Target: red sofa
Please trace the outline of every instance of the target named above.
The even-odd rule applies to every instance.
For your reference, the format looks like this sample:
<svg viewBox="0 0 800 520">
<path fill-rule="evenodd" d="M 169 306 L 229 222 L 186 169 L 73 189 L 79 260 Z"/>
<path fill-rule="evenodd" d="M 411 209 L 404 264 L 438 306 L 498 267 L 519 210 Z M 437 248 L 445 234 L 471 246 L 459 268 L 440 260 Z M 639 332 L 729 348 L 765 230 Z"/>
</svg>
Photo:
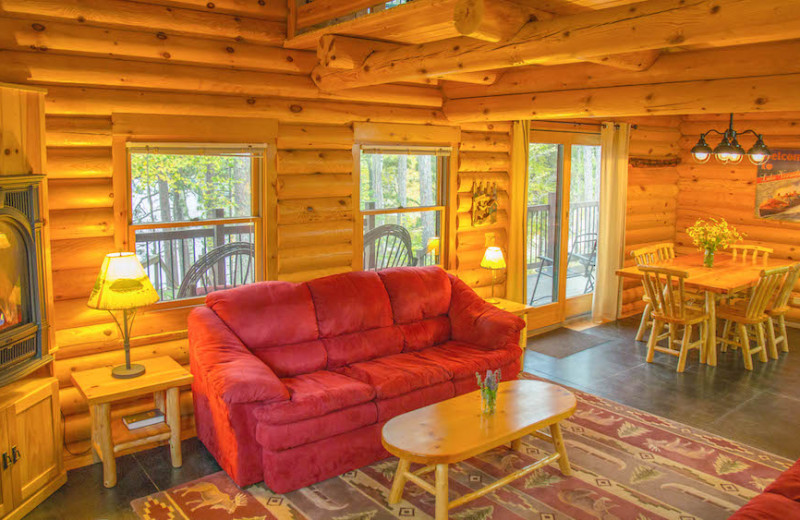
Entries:
<svg viewBox="0 0 800 520">
<path fill-rule="evenodd" d="M 728 520 L 784 520 L 800 518 L 800 459 L 783 473 L 759 495 L 750 500 L 747 504 L 731 516 Z"/>
<path fill-rule="evenodd" d="M 197 436 L 240 487 L 263 480 L 274 492 L 283 493 L 353 470 L 389 456 L 380 443 L 382 425 L 396 415 L 477 389 L 475 373 L 500 368 L 504 379 L 515 379 L 520 369 L 519 335 L 524 321 L 487 303 L 459 279 L 436 267 L 407 267 L 374 272 L 354 272 L 317 279 L 306 283 L 264 282 L 208 294 L 205 307 L 196 308 L 190 313 L 188 327 Z"/>
</svg>

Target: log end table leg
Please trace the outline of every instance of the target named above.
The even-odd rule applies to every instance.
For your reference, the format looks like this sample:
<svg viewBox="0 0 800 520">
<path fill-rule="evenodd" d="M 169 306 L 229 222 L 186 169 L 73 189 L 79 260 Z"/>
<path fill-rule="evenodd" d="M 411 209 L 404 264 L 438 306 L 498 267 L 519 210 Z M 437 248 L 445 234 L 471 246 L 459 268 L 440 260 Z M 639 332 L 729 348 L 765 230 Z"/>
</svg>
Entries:
<svg viewBox="0 0 800 520">
<path fill-rule="evenodd" d="M 448 468 L 448 464 L 437 464 L 435 470 L 435 492 L 435 520 L 448 520 L 449 502 L 449 484 L 448 480 L 449 476 Z"/>
<path fill-rule="evenodd" d="M 179 389 L 176 387 L 167 389 L 166 394 L 166 419 L 167 423 L 170 428 L 170 437 L 169 441 L 172 467 L 178 468 L 182 466 L 181 437 L 181 426 L 179 396 Z"/>
<path fill-rule="evenodd" d="M 111 426 L 110 407 L 109 403 L 95 405 L 95 415 L 97 419 L 95 436 L 99 447 L 103 466 L 103 476 L 104 486 L 107 488 L 115 487 L 117 483 L 116 464 L 112 436 Z"/>
<path fill-rule="evenodd" d="M 410 470 L 410 461 L 405 459 L 400 459 L 398 463 L 388 501 L 391 504 L 396 504 L 401 500 L 406 480 L 405 474 Z"/>
<path fill-rule="evenodd" d="M 556 423 L 550 426 L 551 435 L 552 437 L 554 446 L 557 452 L 560 456 L 558 461 L 561 472 L 566 476 L 570 476 L 572 473 L 567 453 L 560 426 L 560 424 Z"/>
</svg>

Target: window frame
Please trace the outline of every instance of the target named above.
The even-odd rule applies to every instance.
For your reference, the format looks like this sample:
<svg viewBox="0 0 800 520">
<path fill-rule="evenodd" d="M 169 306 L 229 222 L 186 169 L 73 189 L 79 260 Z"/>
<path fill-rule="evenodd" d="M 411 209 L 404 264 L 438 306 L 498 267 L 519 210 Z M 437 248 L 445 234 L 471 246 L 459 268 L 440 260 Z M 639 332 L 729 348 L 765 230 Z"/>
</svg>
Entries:
<svg viewBox="0 0 800 520">
<path fill-rule="evenodd" d="M 439 212 L 440 226 L 439 232 L 440 248 L 438 262 L 433 264 L 446 269 L 450 266 L 451 248 L 449 239 L 452 225 L 451 219 L 455 216 L 450 203 L 453 189 L 451 182 L 453 175 L 453 164 L 457 162 L 456 147 L 452 145 L 410 145 L 361 143 L 353 146 L 354 164 L 354 231 L 356 239 L 354 242 L 354 270 L 363 270 L 364 246 L 363 242 L 365 217 L 381 215 L 435 211 Z M 409 155 L 424 154 L 436 156 L 437 182 L 437 204 L 433 206 L 365 210 L 361 208 L 361 158 L 363 154 L 373 154 L 398 155 L 402 153 Z"/>
<path fill-rule="evenodd" d="M 225 142 L 207 143 L 179 141 L 171 142 L 158 142 L 127 140 L 125 144 L 125 195 L 124 204 L 125 208 L 127 247 L 130 251 L 136 252 L 136 231 L 150 229 L 172 229 L 224 225 L 253 224 L 255 256 L 254 267 L 254 282 L 267 280 L 265 225 L 265 191 L 268 161 L 270 157 L 270 143 Z M 157 148 L 161 154 L 173 154 L 191 155 L 191 150 L 239 150 L 250 147 L 260 150 L 259 157 L 254 158 L 251 165 L 251 216 L 157 223 L 134 224 L 132 210 L 132 184 L 131 157 L 135 150 L 147 147 Z M 188 298 L 159 301 L 152 305 L 153 309 L 167 309 L 201 305 L 205 300 L 205 295 Z M 199 152 L 194 155 L 204 155 Z"/>
</svg>

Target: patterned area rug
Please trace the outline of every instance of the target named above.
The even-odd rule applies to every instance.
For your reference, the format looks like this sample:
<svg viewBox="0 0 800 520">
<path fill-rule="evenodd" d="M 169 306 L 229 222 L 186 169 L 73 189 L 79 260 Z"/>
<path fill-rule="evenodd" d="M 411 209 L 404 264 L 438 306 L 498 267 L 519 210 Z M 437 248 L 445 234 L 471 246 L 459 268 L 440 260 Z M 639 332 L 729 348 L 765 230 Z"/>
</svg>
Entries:
<svg viewBox="0 0 800 520">
<path fill-rule="evenodd" d="M 451 520 L 553 520 L 557 519 L 644 520 L 668 519 L 683 520 L 724 520 L 789 467 L 791 461 L 685 425 L 574 390 L 579 402 L 576 414 L 562 425 L 574 475 L 565 478 L 554 464 L 451 511 Z M 403 501 L 394 507 L 386 503 L 397 460 L 391 458 L 286 495 L 275 495 L 260 483 L 240 491 L 222 472 L 131 503 L 142 520 L 184 519 L 335 520 L 433 519 L 434 498 L 410 482 L 406 487 Z M 546 441 L 528 437 L 523 441 L 523 454 L 501 447 L 450 468 L 450 499 L 480 487 L 553 451 Z"/>
</svg>

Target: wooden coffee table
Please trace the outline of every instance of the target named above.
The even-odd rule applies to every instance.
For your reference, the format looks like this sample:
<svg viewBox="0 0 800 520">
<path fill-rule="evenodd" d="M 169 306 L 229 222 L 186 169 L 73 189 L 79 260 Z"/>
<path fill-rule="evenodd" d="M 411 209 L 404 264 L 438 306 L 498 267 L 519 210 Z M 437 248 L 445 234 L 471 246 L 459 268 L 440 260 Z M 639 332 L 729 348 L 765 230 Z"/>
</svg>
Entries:
<svg viewBox="0 0 800 520">
<path fill-rule="evenodd" d="M 488 416 L 482 414 L 480 392 L 476 391 L 406 413 L 390 420 L 383 426 L 382 441 L 384 448 L 400 459 L 390 493 L 389 503 L 394 504 L 400 501 L 406 481 L 411 481 L 436 497 L 435 520 L 448 519 L 448 510 L 480 497 L 510 482 L 558 460 L 561 472 L 568 476 L 571 472 L 559 422 L 573 415 L 577 403 L 574 395 L 562 387 L 540 381 L 516 380 L 499 384 L 496 412 Z M 530 435 L 550 441 L 555 446 L 555 453 L 537 461 L 482 488 L 451 501 L 448 492 L 448 466 L 510 442 L 513 450 L 520 450 L 522 436 Z M 435 470 L 435 487 L 420 476 Z M 412 472 L 409 467 L 412 462 L 425 464 L 422 468 Z M 549 426 L 550 435 L 538 431 Z"/>
</svg>

